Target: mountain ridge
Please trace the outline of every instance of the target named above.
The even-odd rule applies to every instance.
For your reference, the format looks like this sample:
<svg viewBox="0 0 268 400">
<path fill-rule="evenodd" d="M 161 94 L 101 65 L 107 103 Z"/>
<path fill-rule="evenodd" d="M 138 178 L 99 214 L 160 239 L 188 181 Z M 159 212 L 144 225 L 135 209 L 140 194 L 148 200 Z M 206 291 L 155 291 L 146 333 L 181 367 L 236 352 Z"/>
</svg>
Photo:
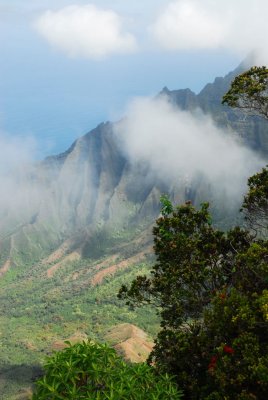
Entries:
<svg viewBox="0 0 268 400">
<path fill-rule="evenodd" d="M 63 345 L 65 338 L 89 338 L 102 341 L 119 337 L 118 349 L 131 359 L 136 351 L 142 354 L 147 347 L 143 335 L 138 329 L 145 330 L 154 338 L 159 328 L 159 320 L 153 309 L 147 308 L 134 311 L 118 300 L 116 295 L 121 285 L 131 282 L 138 274 L 147 275 L 155 261 L 152 248 L 152 230 L 155 219 L 159 216 L 161 194 L 167 193 L 174 203 L 184 203 L 187 199 L 197 206 L 203 201 L 212 200 L 213 217 L 223 228 L 236 223 L 237 210 L 228 215 L 231 206 L 223 201 L 216 208 L 214 200 L 221 200 L 221 193 L 213 193 L 209 184 L 200 176 L 191 178 L 184 176 L 171 180 L 160 178 L 145 161 L 129 160 L 114 133 L 114 123 L 106 122 L 79 138 L 63 153 L 48 157 L 34 166 L 30 166 L 16 176 L 14 189 L 7 208 L 0 210 L 0 342 L 2 354 L 0 361 L 0 399 L 11 400 L 28 396 L 32 381 L 40 371 L 39 364 L 52 349 Z M 173 105 L 194 113 L 198 108 L 209 114 L 218 126 L 226 127 L 234 133 L 237 128 L 242 141 L 262 154 L 268 155 L 268 146 L 263 133 L 266 128 L 259 119 L 243 115 L 238 111 L 229 109 L 221 105 L 221 96 L 231 79 L 230 73 L 226 78 L 218 78 L 197 95 L 188 89 L 160 92 L 160 96 L 167 96 Z M 122 339 L 120 328 L 127 334 Z M 243 134 L 245 129 L 250 139 Z"/>
<path fill-rule="evenodd" d="M 19 265 L 21 256 L 22 263 L 29 260 L 23 256 L 23 251 L 33 255 L 34 259 L 42 258 L 70 237 L 84 234 L 86 238 L 89 232 L 95 232 L 102 229 L 109 231 L 119 229 L 131 229 L 136 225 L 154 220 L 159 211 L 159 198 L 162 193 L 169 193 L 176 202 L 191 200 L 196 205 L 211 195 L 204 181 L 191 183 L 192 188 L 188 191 L 187 184 L 182 180 L 178 180 L 175 188 L 175 183 L 168 183 L 154 174 L 146 163 L 134 162 L 129 161 L 113 131 L 115 123 L 107 122 L 99 125 L 85 135 L 77 139 L 65 152 L 46 158 L 25 174 L 18 188 L 30 187 L 22 203 L 14 212 L 16 218 L 7 210 L 2 212 L 1 225 L 11 228 L 11 233 L 2 229 L 0 233 L 0 247 L 1 255 L 0 264 L 2 268 L 8 260 L 13 265 Z M 197 95 L 189 89 L 171 90 L 164 88 L 158 96 L 166 96 L 171 103 L 180 109 L 191 112 L 199 108 L 206 114 L 209 113 L 217 125 L 237 132 L 246 145 L 266 155 L 268 154 L 268 142 L 264 124 L 259 118 L 244 115 L 239 111 L 221 105 L 221 99 L 236 74 L 246 68 L 241 64 L 234 71 L 229 73 L 223 78 L 216 78 L 213 83 L 208 83 Z"/>
</svg>

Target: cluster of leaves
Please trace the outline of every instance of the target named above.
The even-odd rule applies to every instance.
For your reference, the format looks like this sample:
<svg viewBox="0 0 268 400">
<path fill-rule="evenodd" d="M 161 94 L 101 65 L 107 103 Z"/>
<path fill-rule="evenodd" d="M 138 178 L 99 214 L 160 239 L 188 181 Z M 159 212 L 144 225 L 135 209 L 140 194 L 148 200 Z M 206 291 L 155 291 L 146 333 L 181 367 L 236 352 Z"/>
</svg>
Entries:
<svg viewBox="0 0 268 400">
<path fill-rule="evenodd" d="M 223 97 L 222 103 L 230 106 L 235 107 L 254 114 L 258 115 L 267 119 L 268 117 L 268 94 L 267 90 L 268 82 L 268 70 L 266 66 L 258 67 L 255 66 L 247 71 L 237 76 L 232 83 L 230 89 Z"/>
<path fill-rule="evenodd" d="M 183 388 L 186 399 L 263 399 L 268 397 L 268 325 L 267 314 L 268 310 L 267 297 L 268 271 L 268 242 L 260 239 L 256 239 L 248 232 L 237 227 L 225 233 L 212 227 L 207 204 L 203 204 L 200 210 L 196 210 L 190 203 L 172 209 L 168 198 L 163 198 L 162 216 L 157 220 L 154 230 L 154 249 L 158 260 L 151 272 L 151 276 L 138 276 L 129 287 L 123 286 L 120 291 L 119 297 L 127 300 L 128 304 L 134 306 L 143 302 L 155 304 L 160 311 L 162 329 L 158 335 L 155 346 L 149 361 L 154 363 L 159 371 L 176 375 L 179 386 Z"/>
<path fill-rule="evenodd" d="M 252 229 L 263 236 L 267 236 L 268 230 L 268 168 L 263 168 L 262 171 L 256 174 L 249 178 L 248 182 L 249 190 L 245 198 L 242 206 L 242 210 L 249 225 L 250 229 Z"/>
<path fill-rule="evenodd" d="M 48 359 L 44 367 L 46 375 L 37 382 L 37 386 L 32 400 L 78 400 L 82 399 L 111 400 L 118 400 L 122 399 L 135 400 L 151 400 L 164 399 L 177 400 L 181 399 L 181 393 L 167 374 L 158 374 L 154 373 L 154 368 L 145 364 L 136 364 L 132 365 L 125 362 L 116 354 L 115 350 L 104 344 L 96 344 L 90 341 L 79 344 L 71 345 L 62 351 L 55 354 Z"/>
</svg>

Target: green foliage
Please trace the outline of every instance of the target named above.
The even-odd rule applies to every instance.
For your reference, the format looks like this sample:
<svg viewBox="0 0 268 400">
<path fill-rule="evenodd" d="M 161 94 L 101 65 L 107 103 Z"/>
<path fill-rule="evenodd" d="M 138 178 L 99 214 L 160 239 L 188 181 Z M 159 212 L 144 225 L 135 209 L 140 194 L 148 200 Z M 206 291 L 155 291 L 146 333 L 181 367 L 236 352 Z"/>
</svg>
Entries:
<svg viewBox="0 0 268 400">
<path fill-rule="evenodd" d="M 267 338 L 268 332 L 267 315 L 260 305 L 262 303 L 266 304 L 265 292 L 259 291 L 259 293 L 253 292 L 246 294 L 235 288 L 232 288 L 229 293 L 224 296 L 220 293 L 214 297 L 211 309 L 206 311 L 204 319 L 204 323 L 206 327 L 204 338 L 210 340 L 213 346 L 210 353 L 211 357 L 207 372 L 211 376 L 209 388 L 210 394 L 207 398 L 210 399 L 219 398 L 215 395 L 223 394 L 226 399 L 266 399 L 268 394 L 268 347 Z M 215 362 L 211 361 L 213 357 L 217 358 Z"/>
<path fill-rule="evenodd" d="M 173 210 L 173 206 L 167 194 L 166 196 L 165 194 L 160 197 L 161 209 L 161 211 L 162 215 L 166 215 L 170 214 Z"/>
<path fill-rule="evenodd" d="M 222 103 L 230 106 L 239 108 L 245 111 L 253 112 L 255 115 L 259 115 L 267 119 L 268 117 L 268 103 L 267 99 L 268 77 L 268 70 L 265 66 L 259 67 L 254 66 L 247 71 L 237 76 L 232 83 L 230 89 L 223 97 Z"/>
<path fill-rule="evenodd" d="M 222 103 L 234 107 L 242 109 L 244 111 L 248 111 L 254 114 L 268 119 L 268 71 L 267 67 L 256 67 L 256 66 L 237 76 L 232 83 L 229 91 L 223 96 Z M 261 172 L 256 174 L 249 178 L 248 182 L 249 190 L 245 198 L 241 209 L 244 213 L 250 229 L 255 231 L 256 235 L 267 236 L 268 222 L 268 168 L 263 168 Z"/>
<path fill-rule="evenodd" d="M 251 229 L 255 230 L 256 234 L 258 233 L 267 236 L 268 230 L 268 168 L 263 168 L 261 172 L 256 174 L 249 178 L 248 182 L 249 190 L 246 196 L 244 197 L 244 201 L 242 206 L 242 210 Z"/>
<path fill-rule="evenodd" d="M 186 399 L 224 399 L 228 400 L 243 399 L 266 399 L 268 395 L 268 318 L 267 288 L 268 282 L 268 241 L 256 239 L 248 232 L 237 227 L 225 233 L 212 227 L 207 204 L 203 204 L 200 210 L 196 210 L 190 203 L 174 208 L 171 213 L 163 215 L 157 220 L 154 230 L 154 250 L 158 259 L 149 276 L 138 276 L 131 285 L 122 287 L 118 295 L 133 306 L 145 302 L 155 304 L 158 308 L 161 318 L 162 329 L 157 337 L 155 347 L 149 359 L 154 362 L 158 371 L 171 373 L 177 377 L 178 385 L 183 388 Z"/>
<path fill-rule="evenodd" d="M 153 231 L 154 235 L 154 249 L 158 260 L 151 273 L 151 278 L 144 276 L 138 276 L 132 283 L 130 287 L 122 286 L 118 297 L 126 299 L 128 304 L 133 306 L 142 302 L 152 302 L 161 308 L 162 325 L 176 326 L 185 322 L 192 318 L 198 318 L 204 307 L 210 302 L 211 292 L 227 284 L 233 279 L 232 272 L 234 265 L 234 259 L 239 249 L 243 250 L 248 247 L 251 237 L 248 233 L 238 228 L 230 231 L 227 236 L 222 231 L 216 230 L 211 226 L 211 220 L 208 210 L 208 203 L 202 205 L 201 209 L 197 210 L 190 204 L 174 208 L 172 213 L 159 218 Z"/>
<path fill-rule="evenodd" d="M 45 365 L 45 375 L 37 383 L 37 387 L 32 400 L 65 400 L 95 399 L 98 400 L 106 399 L 115 400 L 125 399 L 132 400 L 156 400 L 158 399 L 179 400 L 182 392 L 178 391 L 171 378 L 166 374 L 163 375 L 155 374 L 154 369 L 146 364 L 137 364 L 131 365 L 126 363 L 117 355 L 115 351 L 106 345 L 96 344 L 92 342 L 84 342 L 69 347 L 60 352 L 56 353 L 48 359 Z"/>
</svg>

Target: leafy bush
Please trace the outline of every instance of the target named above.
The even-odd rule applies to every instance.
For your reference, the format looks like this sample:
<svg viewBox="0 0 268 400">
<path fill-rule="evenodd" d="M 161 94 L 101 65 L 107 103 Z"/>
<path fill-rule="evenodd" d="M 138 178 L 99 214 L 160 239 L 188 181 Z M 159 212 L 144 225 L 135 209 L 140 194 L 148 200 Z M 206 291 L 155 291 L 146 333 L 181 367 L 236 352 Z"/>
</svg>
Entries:
<svg viewBox="0 0 268 400">
<path fill-rule="evenodd" d="M 250 229 L 256 233 L 260 237 L 268 237 L 268 171 L 267 167 L 262 169 L 262 171 L 254 175 L 248 179 L 249 190 L 247 194 L 244 198 L 244 200 L 241 211 L 245 214 L 245 218 Z"/>
<path fill-rule="evenodd" d="M 241 211 L 245 214 L 248 230 L 236 227 L 226 232 L 219 231 L 212 226 L 207 203 L 202 205 L 200 210 L 195 209 L 189 202 L 181 206 L 174 207 L 167 196 L 162 196 L 162 216 L 157 219 L 153 232 L 154 236 L 154 248 L 157 260 L 149 276 L 138 276 L 129 287 L 122 286 L 118 296 L 132 306 L 141 305 L 147 303 L 155 305 L 159 311 L 162 329 L 157 336 L 156 343 L 149 360 L 154 362 L 158 372 L 167 372 L 176 376 L 177 382 L 184 391 L 185 398 L 191 400 L 268 400 L 268 242 L 267 238 L 268 226 L 268 168 L 264 169 L 248 179 L 249 192 L 244 198 Z M 230 89 L 223 98 L 224 103 L 268 119 L 268 69 L 264 67 L 254 67 L 235 78 Z"/>
<path fill-rule="evenodd" d="M 176 376 L 178 385 L 183 389 L 186 399 L 264 400 L 268 398 L 268 261 L 268 244 L 266 240 L 257 239 L 248 232 L 237 227 L 225 233 L 213 228 L 208 210 L 208 204 L 203 204 L 200 210 L 196 210 L 190 203 L 173 208 L 165 197 L 161 217 L 157 220 L 154 230 L 154 247 L 157 259 L 150 276 L 138 276 L 129 287 L 123 286 L 118 297 L 126 299 L 129 305 L 139 305 L 145 303 L 155 304 L 160 312 L 162 329 L 157 336 L 155 347 L 150 357 L 158 371 L 162 373 L 166 372 Z"/>
<path fill-rule="evenodd" d="M 46 365 L 44 366 L 45 374 L 36 384 L 36 389 L 32 400 L 78 400 L 82 399 L 115 400 L 125 399 L 132 400 L 155 400 L 159 399 L 178 400 L 182 398 L 180 393 L 168 375 L 157 375 L 152 367 L 146 364 L 128 364 L 121 359 L 114 350 L 104 344 L 96 344 L 90 341 L 79 344 L 71 345 L 62 351 L 56 353 L 48 359 Z"/>
</svg>

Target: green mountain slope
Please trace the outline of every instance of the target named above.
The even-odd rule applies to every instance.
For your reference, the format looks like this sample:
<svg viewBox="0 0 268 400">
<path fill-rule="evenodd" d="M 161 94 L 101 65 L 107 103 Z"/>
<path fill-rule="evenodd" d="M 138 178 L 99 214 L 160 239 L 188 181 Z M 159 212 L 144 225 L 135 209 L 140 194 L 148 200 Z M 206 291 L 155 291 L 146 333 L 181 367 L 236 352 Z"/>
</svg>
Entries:
<svg viewBox="0 0 268 400">
<path fill-rule="evenodd" d="M 220 200 L 220 194 L 213 193 L 209 184 L 199 177 L 193 179 L 191 183 L 182 177 L 171 183 L 160 178 L 151 170 L 146 162 L 129 162 L 114 133 L 112 123 L 105 123 L 77 140 L 65 153 L 50 157 L 34 166 L 28 166 L 16 178 L 17 192 L 13 195 L 19 197 L 19 207 L 13 202 L 5 209 L 1 210 L 0 251 L 0 399 L 28 399 L 32 378 L 40 372 L 40 361 L 54 349 L 59 348 L 65 339 L 89 337 L 98 340 L 107 340 L 109 330 L 120 324 L 134 324 L 154 336 L 158 328 L 158 319 L 154 312 L 141 309 L 134 312 L 117 300 L 116 294 L 123 283 L 131 281 L 137 273 L 148 272 L 153 261 L 151 232 L 153 223 L 159 212 L 159 198 L 162 193 L 167 193 L 178 203 L 190 199 L 196 204 L 208 199 Z M 171 91 L 166 88 L 159 94 L 167 96 L 172 103 L 185 110 L 200 108 L 211 115 L 218 125 L 236 130 L 246 144 L 267 156 L 268 152 L 268 143 L 264 136 L 265 127 L 258 118 L 245 117 L 239 112 L 221 106 L 221 97 L 228 88 L 231 80 L 241 70 L 237 70 L 223 78 L 217 78 L 214 83 L 208 85 L 197 95 L 188 89 Z M 214 206 L 214 215 L 218 223 L 223 226 L 234 222 L 237 215 L 236 209 L 230 213 L 230 205 L 223 202 Z M 132 345 L 138 347 L 140 339 Z"/>
</svg>

